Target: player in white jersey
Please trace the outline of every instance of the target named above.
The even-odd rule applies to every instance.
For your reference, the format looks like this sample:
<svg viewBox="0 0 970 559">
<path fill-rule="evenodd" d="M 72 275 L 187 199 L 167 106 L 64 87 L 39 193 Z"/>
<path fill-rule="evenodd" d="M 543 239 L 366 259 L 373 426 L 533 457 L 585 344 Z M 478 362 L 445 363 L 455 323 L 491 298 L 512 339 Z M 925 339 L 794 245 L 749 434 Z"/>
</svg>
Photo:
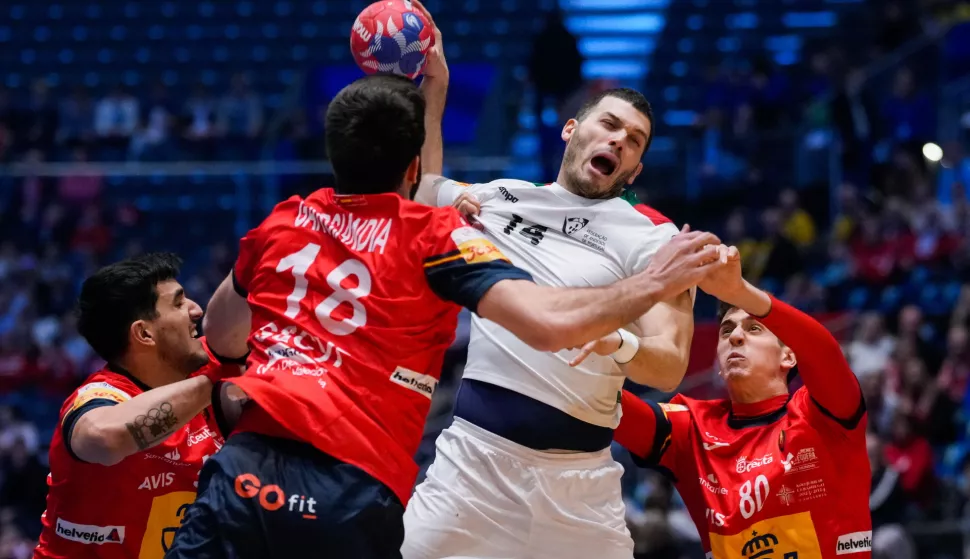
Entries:
<svg viewBox="0 0 970 559">
<path fill-rule="evenodd" d="M 619 481 L 623 468 L 612 459 L 609 447 L 621 414 L 619 399 L 625 377 L 666 391 L 677 387 L 686 369 L 693 326 L 691 293 L 655 306 L 635 323 L 597 346 L 597 351 L 576 367 L 570 365 L 579 352 L 542 353 L 533 349 L 493 322 L 473 316 L 467 363 L 455 407 L 455 421 L 436 441 L 436 459 L 406 509 L 404 559 L 467 557 L 631 559 L 633 543 L 626 525 Z M 609 90 L 589 101 L 562 131 L 567 147 L 557 183 L 540 186 L 512 179 L 469 185 L 434 176 L 424 177 L 415 200 L 444 206 L 465 200 L 474 202 L 478 222 L 488 236 L 517 266 L 529 271 L 537 283 L 554 286 L 593 286 L 609 284 L 643 270 L 657 249 L 678 232 L 676 226 L 623 191 L 643 169 L 641 161 L 652 136 L 652 115 L 645 97 L 630 89 Z M 441 127 L 427 116 L 429 137 Z M 612 356 L 602 348 L 614 344 Z"/>
</svg>

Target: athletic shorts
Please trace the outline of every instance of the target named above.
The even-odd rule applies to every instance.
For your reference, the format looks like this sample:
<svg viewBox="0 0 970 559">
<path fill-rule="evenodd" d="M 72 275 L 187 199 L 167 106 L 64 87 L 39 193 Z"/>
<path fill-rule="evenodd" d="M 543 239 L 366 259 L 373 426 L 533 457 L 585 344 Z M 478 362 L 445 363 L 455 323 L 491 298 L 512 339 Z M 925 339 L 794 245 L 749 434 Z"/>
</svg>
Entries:
<svg viewBox="0 0 970 559">
<path fill-rule="evenodd" d="M 405 512 L 405 541 L 402 552 L 404 559 L 481 558 L 583 559 L 632 559 L 633 542 L 625 520 L 625 509 L 620 487 L 623 467 L 614 461 L 608 448 L 597 452 L 560 454 L 535 451 L 502 438 L 457 417 L 452 426 L 443 431 L 436 442 L 436 456 L 424 482 L 418 486 Z"/>
<path fill-rule="evenodd" d="M 200 476 L 198 498 L 187 511 L 166 559 L 225 559 L 319 557 L 338 559 L 371 559 L 400 558 L 400 547 L 403 540 L 403 506 L 389 488 L 354 466 L 338 461 L 307 444 L 250 433 L 240 433 L 230 437 L 223 448 L 205 463 Z"/>
</svg>

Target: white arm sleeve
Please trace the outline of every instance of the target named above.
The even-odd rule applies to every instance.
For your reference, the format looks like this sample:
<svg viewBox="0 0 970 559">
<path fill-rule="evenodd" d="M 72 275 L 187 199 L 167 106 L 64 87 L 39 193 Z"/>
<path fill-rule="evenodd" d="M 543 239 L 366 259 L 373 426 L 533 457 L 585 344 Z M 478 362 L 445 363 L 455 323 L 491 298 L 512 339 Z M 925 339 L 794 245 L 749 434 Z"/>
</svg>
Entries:
<svg viewBox="0 0 970 559">
<path fill-rule="evenodd" d="M 487 191 L 492 183 L 467 184 L 449 179 L 445 179 L 438 187 L 436 205 L 439 207 L 449 206 L 463 193 L 469 193 L 477 195 L 480 201 L 484 201 L 481 195 L 483 192 Z"/>
</svg>

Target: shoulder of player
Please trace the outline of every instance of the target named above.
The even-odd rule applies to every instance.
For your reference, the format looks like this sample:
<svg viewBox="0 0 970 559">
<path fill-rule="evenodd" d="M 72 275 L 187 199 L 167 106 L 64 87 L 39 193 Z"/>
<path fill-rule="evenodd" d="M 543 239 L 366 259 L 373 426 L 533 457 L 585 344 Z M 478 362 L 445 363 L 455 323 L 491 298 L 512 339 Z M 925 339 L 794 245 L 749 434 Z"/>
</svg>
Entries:
<svg viewBox="0 0 970 559">
<path fill-rule="evenodd" d="M 625 190 L 621 196 L 616 199 L 616 206 L 620 208 L 625 208 L 628 215 L 648 226 L 655 227 L 666 226 L 677 228 L 673 221 L 654 208 L 643 203 L 639 200 L 634 192 L 630 190 Z"/>
<path fill-rule="evenodd" d="M 63 403 L 61 413 L 66 414 L 92 400 L 99 399 L 106 399 L 121 403 L 143 392 L 138 386 L 124 375 L 105 368 L 90 375 Z"/>
</svg>

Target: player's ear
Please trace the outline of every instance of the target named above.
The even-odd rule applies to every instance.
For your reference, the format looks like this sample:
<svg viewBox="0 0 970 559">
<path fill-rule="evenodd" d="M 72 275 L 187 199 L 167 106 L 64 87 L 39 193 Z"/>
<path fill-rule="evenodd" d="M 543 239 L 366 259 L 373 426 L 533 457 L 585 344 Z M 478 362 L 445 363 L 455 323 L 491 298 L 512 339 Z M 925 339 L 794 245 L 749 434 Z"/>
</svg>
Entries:
<svg viewBox="0 0 970 559">
<path fill-rule="evenodd" d="M 405 180 L 407 185 L 411 185 L 416 183 L 419 181 L 420 169 L 420 156 L 416 156 L 412 161 L 408 167 L 405 174 Z"/>
<path fill-rule="evenodd" d="M 634 172 L 628 180 L 627 179 L 627 184 L 632 184 L 642 171 L 643 167 L 643 166 L 642 162 L 640 162 Z"/>
<path fill-rule="evenodd" d="M 569 119 L 565 124 L 563 128 L 561 133 L 561 137 L 563 141 L 568 142 L 573 134 L 579 122 L 575 119 Z"/>
<path fill-rule="evenodd" d="M 788 345 L 787 346 L 782 347 L 782 358 L 781 363 L 782 369 L 787 377 L 788 372 L 797 365 L 797 359 L 795 354 Z"/>
<path fill-rule="evenodd" d="M 137 320 L 131 324 L 129 331 L 129 336 L 132 344 L 136 344 L 146 346 L 150 346 L 155 345 L 154 332 L 151 324 L 144 320 Z"/>
</svg>

